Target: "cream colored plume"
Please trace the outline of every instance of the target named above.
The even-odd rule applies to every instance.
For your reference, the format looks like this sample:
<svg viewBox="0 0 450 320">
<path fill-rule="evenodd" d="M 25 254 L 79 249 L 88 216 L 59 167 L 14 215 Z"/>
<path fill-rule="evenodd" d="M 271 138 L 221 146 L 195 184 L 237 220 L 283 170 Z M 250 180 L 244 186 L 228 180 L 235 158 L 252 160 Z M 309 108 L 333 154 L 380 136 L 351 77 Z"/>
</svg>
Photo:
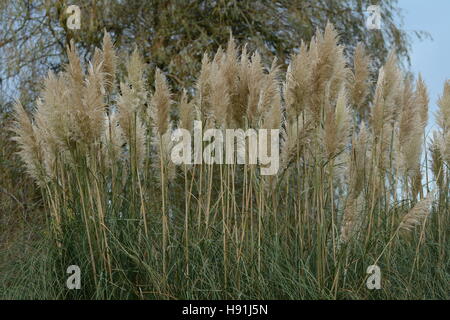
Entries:
<svg viewBox="0 0 450 320">
<path fill-rule="evenodd" d="M 417 226 L 422 225 L 430 214 L 431 213 L 434 194 L 432 191 L 426 198 L 420 201 L 403 217 L 399 226 L 400 231 L 406 232 L 411 231 Z"/>
</svg>

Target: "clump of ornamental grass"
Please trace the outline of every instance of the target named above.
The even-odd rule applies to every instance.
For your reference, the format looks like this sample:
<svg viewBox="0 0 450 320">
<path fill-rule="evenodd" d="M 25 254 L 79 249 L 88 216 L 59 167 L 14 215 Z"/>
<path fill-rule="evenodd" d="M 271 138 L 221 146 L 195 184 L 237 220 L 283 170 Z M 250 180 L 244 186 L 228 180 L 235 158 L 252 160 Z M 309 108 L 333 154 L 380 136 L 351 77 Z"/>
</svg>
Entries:
<svg viewBox="0 0 450 320">
<path fill-rule="evenodd" d="M 345 55 L 337 31 L 329 23 L 323 32 L 318 32 L 309 43 L 302 43 L 285 71 L 276 58 L 267 66 L 257 51 L 250 52 L 230 37 L 227 47 L 204 55 L 195 87 L 176 92 L 161 69 L 150 70 L 137 48 L 123 61 L 119 61 L 111 37 L 105 32 L 102 48 L 96 50 L 90 63 L 82 63 L 72 42 L 68 49 L 68 64 L 60 74 L 49 73 L 34 111 L 29 113 L 17 102 L 13 131 L 26 169 L 38 184 L 45 200 L 52 242 L 54 267 L 81 262 L 87 269 L 85 296 L 98 297 L 111 290 L 110 297 L 145 298 L 293 298 L 314 296 L 330 298 L 371 297 L 363 288 L 364 272 L 369 264 L 380 263 L 387 273 L 398 272 L 398 283 L 412 283 L 413 271 L 396 269 L 398 261 L 412 261 L 413 268 L 427 255 L 430 263 L 447 261 L 446 232 L 448 226 L 450 107 L 450 86 L 447 82 L 438 106 L 439 126 L 429 150 L 425 149 L 429 99 L 424 79 L 404 75 L 398 65 L 395 52 L 390 53 L 373 84 L 370 55 L 361 44 L 356 47 L 352 62 Z M 177 141 L 171 137 L 176 128 L 186 129 L 194 139 L 198 126 L 200 120 L 202 130 L 213 128 L 225 133 L 227 129 L 239 129 L 244 138 L 231 140 L 231 145 L 246 150 L 243 157 L 232 156 L 225 165 L 216 162 L 226 155 L 219 138 L 203 137 L 191 149 L 192 162 L 176 166 L 170 157 Z M 267 144 L 268 153 L 279 152 L 280 166 L 275 176 L 264 176 L 249 147 L 254 137 L 251 132 L 259 129 L 280 129 L 278 150 Z M 212 151 L 210 161 L 200 161 L 205 150 Z M 146 76 L 154 72 L 154 83 L 149 85 Z M 443 246 L 436 254 L 432 248 L 433 242 Z M 395 237 L 405 231 L 410 237 Z M 415 237 L 421 239 L 415 247 Z"/>
</svg>

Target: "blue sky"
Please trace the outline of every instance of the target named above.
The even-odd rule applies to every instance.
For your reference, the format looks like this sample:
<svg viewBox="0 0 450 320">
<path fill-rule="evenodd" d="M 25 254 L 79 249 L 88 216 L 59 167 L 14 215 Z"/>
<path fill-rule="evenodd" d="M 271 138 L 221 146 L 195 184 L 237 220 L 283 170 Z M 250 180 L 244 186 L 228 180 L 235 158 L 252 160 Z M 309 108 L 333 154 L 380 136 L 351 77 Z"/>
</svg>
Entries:
<svg viewBox="0 0 450 320">
<path fill-rule="evenodd" d="M 406 31 L 421 30 L 429 32 L 433 40 L 425 39 L 420 41 L 413 37 L 411 57 L 411 70 L 416 74 L 421 73 L 428 87 L 430 96 L 430 108 L 431 112 L 430 117 L 431 123 L 428 129 L 432 129 L 434 124 L 434 112 L 437 107 L 437 101 L 442 92 L 445 80 L 450 79 L 450 0 L 398 0 L 398 5 L 402 10 L 402 14 L 404 18 L 404 23 L 403 27 Z"/>
</svg>

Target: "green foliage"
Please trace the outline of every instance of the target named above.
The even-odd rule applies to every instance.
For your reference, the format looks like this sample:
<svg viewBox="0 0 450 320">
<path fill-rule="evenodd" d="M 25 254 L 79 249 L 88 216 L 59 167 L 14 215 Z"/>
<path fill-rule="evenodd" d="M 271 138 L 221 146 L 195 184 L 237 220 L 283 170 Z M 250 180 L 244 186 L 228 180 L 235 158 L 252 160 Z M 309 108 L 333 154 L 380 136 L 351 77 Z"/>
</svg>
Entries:
<svg viewBox="0 0 450 320">
<path fill-rule="evenodd" d="M 251 52 L 258 48 L 266 62 L 277 56 L 281 64 L 287 64 L 290 56 L 300 45 L 301 40 L 309 41 L 317 29 L 324 29 L 327 22 L 333 23 L 346 46 L 346 55 L 351 56 L 357 43 L 363 43 L 374 60 L 375 66 L 379 67 L 384 63 L 388 50 L 395 49 L 407 62 L 411 35 L 401 28 L 401 14 L 396 1 L 380 1 L 383 18 L 383 28 L 379 31 L 371 31 L 366 29 L 364 11 L 374 2 L 369 0 L 321 1 L 297 0 L 253 1 L 172 0 L 168 1 L 156 0 L 106 0 L 79 0 L 68 2 L 64 0 L 20 0 L 5 2 L 0 9 L 2 24 L 0 31 L 0 53 L 4 62 L 0 67 L 0 77 L 15 94 L 19 90 L 34 97 L 39 87 L 39 78 L 45 76 L 49 67 L 57 72 L 65 61 L 65 50 L 71 39 L 75 39 L 85 61 L 91 60 L 95 48 L 100 46 L 104 29 L 110 32 L 117 47 L 126 52 L 132 51 L 135 45 L 144 56 L 146 62 L 165 71 L 175 88 L 192 87 L 204 51 L 215 52 L 219 46 L 225 47 L 231 31 L 239 43 L 247 43 Z M 65 8 L 69 5 L 78 5 L 81 9 L 81 30 L 67 29 Z M 422 32 L 413 32 L 420 38 L 426 35 Z"/>
</svg>

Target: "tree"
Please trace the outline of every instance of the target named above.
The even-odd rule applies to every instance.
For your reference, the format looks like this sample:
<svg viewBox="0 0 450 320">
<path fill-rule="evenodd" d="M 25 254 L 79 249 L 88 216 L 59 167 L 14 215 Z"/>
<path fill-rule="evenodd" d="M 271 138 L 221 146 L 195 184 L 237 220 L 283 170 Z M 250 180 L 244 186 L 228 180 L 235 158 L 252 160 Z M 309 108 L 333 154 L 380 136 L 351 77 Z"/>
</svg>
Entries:
<svg viewBox="0 0 450 320">
<path fill-rule="evenodd" d="M 8 96 L 22 96 L 22 100 L 32 102 L 39 87 L 39 79 L 50 70 L 58 71 L 66 61 L 65 51 L 70 39 L 74 39 L 84 59 L 90 59 L 96 47 L 100 47 L 104 29 L 110 32 L 117 46 L 123 53 L 130 52 L 135 44 L 152 68 L 157 67 L 164 70 L 175 87 L 189 87 L 193 85 L 204 51 L 212 52 L 227 42 L 231 31 L 238 42 L 247 42 L 250 50 L 258 49 L 267 63 L 276 55 L 282 64 L 286 64 L 291 54 L 300 46 L 301 40 L 309 41 L 317 29 L 323 29 L 328 21 L 334 24 L 347 48 L 346 55 L 351 56 L 358 42 L 364 43 L 377 68 L 382 64 L 390 48 L 395 48 L 400 57 L 409 62 L 409 36 L 399 25 L 401 15 L 396 1 L 379 1 L 383 17 L 383 30 L 368 30 L 365 25 L 365 10 L 373 2 L 368 0 L 259 0 L 149 0 L 79 0 L 75 1 L 55 0 L 19 0 L 4 2 L 0 5 L 1 26 L 0 31 L 0 81 Z M 66 27 L 67 16 L 66 9 L 71 3 L 81 7 L 81 30 L 71 30 Z M 424 33 L 416 32 L 415 36 L 422 37 Z"/>
</svg>

